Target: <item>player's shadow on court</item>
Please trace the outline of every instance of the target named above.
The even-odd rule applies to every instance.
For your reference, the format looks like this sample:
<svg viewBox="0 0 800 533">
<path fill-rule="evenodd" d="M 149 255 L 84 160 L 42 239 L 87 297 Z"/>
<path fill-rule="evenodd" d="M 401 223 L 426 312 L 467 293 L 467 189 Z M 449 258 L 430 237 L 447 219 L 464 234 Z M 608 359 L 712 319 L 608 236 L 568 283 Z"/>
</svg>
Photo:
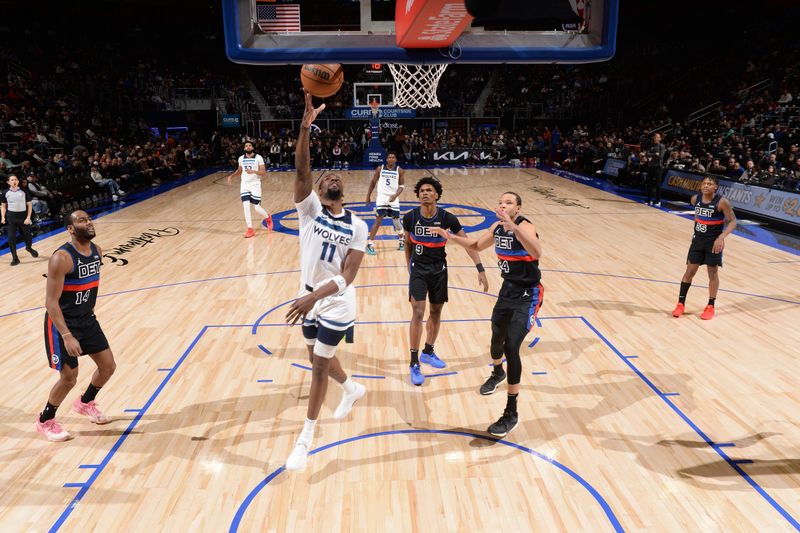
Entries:
<svg viewBox="0 0 800 533">
<path fill-rule="evenodd" d="M 295 437 L 302 427 L 302 422 L 288 422 L 280 416 L 284 410 L 298 408 L 299 386 L 293 385 L 274 387 L 263 394 L 217 399 L 185 405 L 175 413 L 146 415 L 136 429 L 142 434 L 136 441 L 137 451 L 130 452 L 132 457 L 141 456 L 143 460 L 132 464 L 123 470 L 126 475 L 130 475 L 173 457 L 190 461 L 200 454 L 211 454 L 224 464 L 260 469 L 269 468 L 269 453 L 262 457 L 237 453 L 234 449 L 254 441 L 265 441 L 282 436 Z M 280 429 L 266 431 L 257 431 L 265 425 L 274 426 Z M 238 431 L 244 424 L 248 426 L 247 432 Z"/>
<path fill-rule="evenodd" d="M 795 476 L 800 474 L 800 459 L 776 459 L 772 460 L 756 459 L 751 462 L 744 463 L 739 466 L 762 486 L 770 486 L 769 482 L 765 483 L 764 476 L 783 476 L 783 479 L 776 480 L 775 487 L 786 487 L 789 476 Z M 692 478 L 696 484 L 701 485 L 705 488 L 723 488 L 716 484 L 712 485 L 700 482 L 699 478 L 713 479 L 730 478 L 739 478 L 740 476 L 726 461 L 720 460 L 678 470 L 678 475 L 682 478 Z"/>
<path fill-rule="evenodd" d="M 762 297 L 747 297 L 743 300 L 738 301 L 720 311 L 721 312 L 733 314 L 741 312 L 768 311 L 799 310 L 800 304 L 787 302 L 786 300 L 791 299 L 798 300 L 798 297 L 784 294 L 777 294 L 775 295 L 762 295 Z"/>
<path fill-rule="evenodd" d="M 532 347 L 528 346 L 538 332 L 532 329 L 520 350 L 523 366 L 523 372 L 536 363 L 536 353 L 543 353 L 549 354 L 569 352 L 569 358 L 563 361 L 559 361 L 560 365 L 571 363 L 592 347 L 602 343 L 595 337 L 589 337 L 577 338 L 564 341 L 539 341 Z M 423 368 L 423 373 L 437 373 L 456 372 L 461 373 L 472 370 L 477 367 L 484 369 L 482 379 L 487 378 L 491 372 L 490 366 L 491 358 L 488 346 L 480 346 L 480 352 L 473 351 L 466 355 L 450 354 L 442 354 L 442 358 L 446 360 L 448 366 L 440 371 L 427 367 Z M 476 393 L 483 381 L 475 383 L 473 388 Z M 428 387 L 428 381 L 422 387 Z"/>
<path fill-rule="evenodd" d="M 459 442 L 467 440 L 464 436 L 436 433 L 413 433 L 377 437 L 381 439 L 394 439 L 398 447 L 413 446 L 410 448 L 371 455 L 366 446 L 362 446 L 359 457 L 352 459 L 334 458 L 329 460 L 320 468 L 325 456 L 318 453 L 310 459 L 309 467 L 315 471 L 307 481 L 311 484 L 319 483 L 334 475 L 339 474 L 352 468 L 360 468 L 378 464 L 396 464 L 403 461 L 437 461 L 443 455 L 459 451 Z M 520 451 L 507 446 L 502 446 L 494 451 L 491 456 L 486 456 L 478 460 L 465 460 L 464 468 L 486 465 L 521 455 Z M 435 427 L 431 425 L 420 429 L 440 430 L 476 434 L 487 434 L 482 430 L 473 428 L 445 426 Z M 396 426 L 384 426 L 367 429 L 360 434 L 371 434 L 403 429 Z M 473 447 L 475 441 L 485 442 L 489 446 L 497 441 L 490 441 L 476 437 L 468 441 L 468 446 Z M 375 450 L 393 447 L 377 440 Z M 430 480 L 436 479 L 435 474 L 430 474 Z M 427 472 L 435 471 L 432 465 Z"/>
<path fill-rule="evenodd" d="M 636 316 L 642 314 L 669 314 L 670 310 L 664 308 L 646 307 L 630 301 L 604 300 L 573 300 L 562 303 L 567 308 L 581 308 L 608 311 L 618 311 L 623 312 L 628 316 Z"/>
<path fill-rule="evenodd" d="M 688 439 L 653 441 L 652 437 L 609 433 L 605 432 L 598 435 L 606 439 L 600 442 L 604 448 L 626 453 L 635 453 L 637 464 L 658 475 L 673 479 L 677 476 L 681 480 L 693 486 L 704 490 L 749 492 L 753 490 L 729 463 L 722 459 L 705 441 Z M 739 464 L 741 469 L 755 479 L 764 488 L 786 488 L 789 476 L 800 474 L 800 459 L 757 459 Z M 745 453 L 740 453 L 736 451 L 753 445 L 778 433 L 758 433 L 753 435 L 727 441 L 734 443 L 736 447 L 725 447 L 726 454 L 734 460 L 741 459 L 748 461 Z M 679 468 L 673 471 L 672 466 L 677 466 L 686 456 L 675 451 L 675 446 L 694 450 L 689 456 L 695 459 L 697 454 L 704 452 L 715 460 L 689 467 Z"/>
</svg>

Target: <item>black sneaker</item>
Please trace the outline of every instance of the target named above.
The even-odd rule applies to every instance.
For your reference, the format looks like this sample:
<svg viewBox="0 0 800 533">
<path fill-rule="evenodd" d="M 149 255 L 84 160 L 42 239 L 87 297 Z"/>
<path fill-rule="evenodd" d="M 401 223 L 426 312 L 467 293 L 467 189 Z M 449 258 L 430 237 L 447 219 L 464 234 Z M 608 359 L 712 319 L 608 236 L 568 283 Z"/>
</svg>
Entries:
<svg viewBox="0 0 800 533">
<path fill-rule="evenodd" d="M 501 369 L 501 373 L 498 375 L 493 372 L 490 376 L 480 388 L 480 395 L 489 395 L 495 393 L 500 383 L 506 380 L 506 372 Z"/>
<path fill-rule="evenodd" d="M 510 412 L 506 410 L 497 422 L 488 427 L 487 432 L 493 436 L 501 438 L 505 436 L 514 429 L 518 422 L 518 414 L 515 412 Z"/>
<path fill-rule="evenodd" d="M 32 257 L 37 258 L 38 258 L 39 254 L 37 251 L 32 248 L 26 248 L 26 249 L 30 254 Z"/>
<path fill-rule="evenodd" d="M 15 266 L 20 264 L 20 262 L 18 258 L 13 258 L 10 264 L 10 266 Z"/>
</svg>

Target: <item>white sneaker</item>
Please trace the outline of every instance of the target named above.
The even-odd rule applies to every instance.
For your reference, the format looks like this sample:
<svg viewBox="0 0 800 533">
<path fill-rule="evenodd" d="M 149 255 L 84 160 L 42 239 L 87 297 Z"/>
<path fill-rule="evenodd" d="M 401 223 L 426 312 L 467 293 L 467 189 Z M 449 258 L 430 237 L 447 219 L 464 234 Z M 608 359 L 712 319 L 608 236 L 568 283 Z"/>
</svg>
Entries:
<svg viewBox="0 0 800 533">
<path fill-rule="evenodd" d="M 127 193 L 124 191 L 120 189 L 117 191 L 119 196 L 125 196 Z"/>
<path fill-rule="evenodd" d="M 355 402 L 363 397 L 366 392 L 366 388 L 359 383 L 354 383 L 356 390 L 351 394 L 344 393 L 340 402 L 333 414 L 334 418 L 338 420 L 346 417 L 351 410 Z"/>
<path fill-rule="evenodd" d="M 117 200 L 118 202 L 118 195 L 114 194 L 112 194 L 112 201 L 116 202 Z"/>
<path fill-rule="evenodd" d="M 304 469 L 307 463 L 309 449 L 306 443 L 298 441 L 286 462 L 286 471 L 299 471 Z"/>
<path fill-rule="evenodd" d="M 655 203 L 655 207 L 661 207 L 661 203 L 660 201 Z"/>
</svg>

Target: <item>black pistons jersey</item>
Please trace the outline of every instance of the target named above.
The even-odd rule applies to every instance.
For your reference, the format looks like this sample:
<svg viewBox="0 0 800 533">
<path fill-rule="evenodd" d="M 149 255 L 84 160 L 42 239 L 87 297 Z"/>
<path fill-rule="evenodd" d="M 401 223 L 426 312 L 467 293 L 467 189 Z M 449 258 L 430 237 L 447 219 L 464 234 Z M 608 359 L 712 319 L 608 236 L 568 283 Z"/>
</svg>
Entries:
<svg viewBox="0 0 800 533">
<path fill-rule="evenodd" d="M 411 259 L 412 264 L 422 264 L 429 265 L 446 264 L 446 256 L 445 247 L 447 240 L 430 232 L 430 228 L 439 227 L 454 233 L 461 231 L 462 227 L 456 216 L 439 207 L 433 217 L 429 219 L 422 216 L 420 207 L 418 207 L 404 214 L 403 221 L 403 226 L 413 244 Z"/>
<path fill-rule="evenodd" d="M 79 318 L 92 314 L 95 306 L 99 283 L 101 259 L 98 249 L 94 244 L 90 243 L 90 253 L 87 257 L 79 253 L 70 243 L 66 243 L 58 249 L 68 253 L 73 261 L 73 269 L 65 275 L 63 290 L 58 304 L 65 318 Z"/>
<path fill-rule="evenodd" d="M 502 224 L 498 224 L 494 231 L 495 251 L 498 258 L 498 266 L 501 271 L 501 275 L 504 280 L 525 287 L 533 287 L 541 281 L 541 275 L 538 258 L 532 257 L 513 232 L 506 231 Z M 515 221 L 517 225 L 530 221 L 524 217 L 518 216 Z"/>
<path fill-rule="evenodd" d="M 716 195 L 707 203 L 702 201 L 702 195 L 698 195 L 696 200 L 695 209 L 695 223 L 693 239 L 715 240 L 721 233 L 722 235 L 725 217 L 724 213 L 720 210 L 719 206 L 722 196 Z"/>
</svg>

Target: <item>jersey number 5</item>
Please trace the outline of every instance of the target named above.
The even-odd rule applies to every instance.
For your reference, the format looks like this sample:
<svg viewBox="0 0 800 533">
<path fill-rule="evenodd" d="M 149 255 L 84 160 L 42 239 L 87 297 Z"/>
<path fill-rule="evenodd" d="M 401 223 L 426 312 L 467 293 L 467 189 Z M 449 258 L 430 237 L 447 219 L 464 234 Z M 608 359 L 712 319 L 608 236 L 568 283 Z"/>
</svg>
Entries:
<svg viewBox="0 0 800 533">
<path fill-rule="evenodd" d="M 320 258 L 321 261 L 331 262 L 333 258 L 336 249 L 336 245 L 328 242 L 322 242 L 322 252 Z"/>
</svg>

